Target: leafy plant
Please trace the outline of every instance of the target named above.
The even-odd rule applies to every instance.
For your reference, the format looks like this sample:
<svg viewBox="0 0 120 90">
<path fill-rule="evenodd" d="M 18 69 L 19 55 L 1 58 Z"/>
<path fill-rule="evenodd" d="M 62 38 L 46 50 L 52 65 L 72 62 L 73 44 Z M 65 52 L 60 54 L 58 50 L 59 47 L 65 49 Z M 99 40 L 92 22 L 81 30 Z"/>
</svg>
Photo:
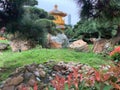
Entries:
<svg viewBox="0 0 120 90">
<path fill-rule="evenodd" d="M 21 90 L 38 90 L 38 86 L 36 82 L 35 81 L 33 88 L 25 86 L 22 86 Z"/>
<path fill-rule="evenodd" d="M 55 76 L 54 80 L 51 81 L 52 84 L 55 89 L 56 87 L 56 90 L 64 90 L 65 85 L 64 87 L 65 83 L 65 78 L 59 76 Z"/>
<path fill-rule="evenodd" d="M 74 37 L 79 37 L 81 34 L 83 37 L 83 39 L 85 39 L 93 37 L 98 38 L 98 37 L 101 38 L 109 39 L 112 38 L 111 41 L 113 40 L 114 41 L 113 37 L 119 37 L 120 34 L 119 32 L 120 28 L 119 30 L 120 16 L 120 1 L 118 0 L 75 0 L 79 6 L 80 8 L 80 19 L 79 23 L 76 24 L 74 28 L 76 36 Z M 118 38 L 118 40 L 115 44 L 119 41 L 120 41 L 120 38 Z"/>
<path fill-rule="evenodd" d="M 53 80 L 51 81 L 54 82 L 52 81 L 56 82 L 56 84 L 54 83 L 52 83 L 53 86 L 56 90 L 69 90 L 73 88 L 75 89 L 73 90 L 119 90 L 120 88 L 119 81 L 120 83 L 120 64 L 117 65 L 119 66 L 112 66 L 106 67 L 108 66 L 103 66 L 97 70 L 93 68 L 86 73 L 82 72 L 84 73 L 79 73 L 78 70 L 80 70 L 73 67 L 73 72 L 68 75 L 67 78 L 63 78 L 62 76 L 62 78 L 58 76 Z M 61 83 L 62 81 L 60 80 L 64 80 L 62 84 Z M 64 86 L 61 86 L 62 85 Z"/>
<path fill-rule="evenodd" d="M 110 53 L 110 55 L 113 61 L 114 60 L 116 62 L 120 61 L 120 46 L 116 48 Z"/>
</svg>

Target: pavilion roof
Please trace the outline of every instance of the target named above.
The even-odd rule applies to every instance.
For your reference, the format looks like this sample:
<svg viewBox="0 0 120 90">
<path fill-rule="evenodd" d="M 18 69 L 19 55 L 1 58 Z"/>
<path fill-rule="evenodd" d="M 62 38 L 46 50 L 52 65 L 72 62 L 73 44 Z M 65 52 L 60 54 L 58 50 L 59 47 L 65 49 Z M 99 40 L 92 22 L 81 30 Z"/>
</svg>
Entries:
<svg viewBox="0 0 120 90">
<path fill-rule="evenodd" d="M 55 5 L 53 10 L 49 12 L 50 14 L 55 15 L 59 15 L 65 17 L 67 14 L 63 12 L 58 10 L 58 6 L 56 5 Z"/>
</svg>

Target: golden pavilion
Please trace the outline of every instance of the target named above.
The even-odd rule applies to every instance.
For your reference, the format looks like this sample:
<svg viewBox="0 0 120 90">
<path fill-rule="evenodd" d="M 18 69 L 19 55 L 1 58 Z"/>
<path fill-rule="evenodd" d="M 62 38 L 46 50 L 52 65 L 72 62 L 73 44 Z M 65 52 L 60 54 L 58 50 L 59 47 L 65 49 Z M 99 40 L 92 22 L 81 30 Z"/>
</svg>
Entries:
<svg viewBox="0 0 120 90">
<path fill-rule="evenodd" d="M 67 14 L 63 12 L 58 10 L 58 6 L 56 5 L 55 5 L 53 10 L 49 12 L 49 13 L 55 17 L 55 20 L 52 21 L 57 24 L 57 28 L 60 28 L 64 30 L 65 28 L 64 24 L 65 26 L 65 22 L 63 18 L 63 16 L 64 18 Z"/>
</svg>

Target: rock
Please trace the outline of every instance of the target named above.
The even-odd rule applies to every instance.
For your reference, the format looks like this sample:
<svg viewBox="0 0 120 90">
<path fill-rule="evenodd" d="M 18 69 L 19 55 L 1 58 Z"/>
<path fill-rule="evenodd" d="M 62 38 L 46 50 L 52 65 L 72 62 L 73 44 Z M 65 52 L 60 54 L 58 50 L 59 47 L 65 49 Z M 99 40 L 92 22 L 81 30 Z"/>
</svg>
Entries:
<svg viewBox="0 0 120 90">
<path fill-rule="evenodd" d="M 43 69 L 39 69 L 39 74 L 41 77 L 45 77 L 46 73 Z"/>
<path fill-rule="evenodd" d="M 7 49 L 9 45 L 5 43 L 0 43 L 0 50 L 6 50 Z"/>
<path fill-rule="evenodd" d="M 31 40 L 26 40 L 14 39 L 16 40 L 12 40 L 10 44 L 11 47 L 13 52 L 20 51 L 25 51 L 30 49 L 34 47 L 35 47 L 35 43 Z"/>
<path fill-rule="evenodd" d="M 44 65 L 41 65 L 41 64 L 37 67 L 40 68 L 44 68 Z"/>
<path fill-rule="evenodd" d="M 96 53 L 102 53 L 109 54 L 111 52 L 109 51 L 113 49 L 112 42 L 111 44 L 110 40 L 104 39 L 95 39 L 97 40 L 93 40 L 94 47 L 93 48 L 93 52 Z"/>
<path fill-rule="evenodd" d="M 54 65 L 53 68 L 53 70 L 58 71 L 68 70 L 66 69 L 68 68 L 64 65 Z"/>
<path fill-rule="evenodd" d="M 47 37 L 48 43 L 47 41 L 48 47 L 53 48 L 58 48 L 67 47 L 69 43 L 69 41 L 66 35 L 62 33 L 61 35 L 60 33 L 58 34 L 55 36 L 54 36 L 50 34 L 47 35 Z"/>
<path fill-rule="evenodd" d="M 24 79 L 20 74 L 19 76 L 12 78 L 11 82 L 8 82 L 12 85 L 17 85 L 21 83 Z"/>
<path fill-rule="evenodd" d="M 62 67 L 58 65 L 54 65 L 53 68 L 53 70 L 57 71 L 61 71 L 62 69 Z"/>
<path fill-rule="evenodd" d="M 47 47 L 52 48 L 62 48 L 62 45 L 56 42 L 52 41 L 50 41 L 49 44 L 49 46 Z"/>
<path fill-rule="evenodd" d="M 37 66 L 33 64 L 30 66 L 26 66 L 26 69 L 31 72 L 35 71 L 37 67 Z"/>
<path fill-rule="evenodd" d="M 15 90 L 15 87 L 13 86 L 8 86 L 6 87 L 5 87 L 1 90 Z"/>
<path fill-rule="evenodd" d="M 29 80 L 33 74 L 30 72 L 26 72 L 24 75 L 25 80 Z"/>
<path fill-rule="evenodd" d="M 0 40 L 6 40 L 6 38 L 4 37 L 0 37 Z"/>
<path fill-rule="evenodd" d="M 23 83 L 21 84 L 16 87 L 17 89 L 18 90 L 22 90 L 22 88 L 24 84 Z"/>
<path fill-rule="evenodd" d="M 29 85 L 33 87 L 36 82 L 36 80 L 32 79 L 31 78 L 28 82 Z"/>
<path fill-rule="evenodd" d="M 88 46 L 88 44 L 82 40 L 79 40 L 75 41 L 69 45 L 69 48 L 73 49 L 77 51 L 84 52 L 82 51 L 87 51 L 85 52 L 89 51 Z"/>
<path fill-rule="evenodd" d="M 35 83 L 38 83 L 38 88 L 39 86 L 38 90 L 45 90 L 45 89 L 49 84 L 50 86 L 50 81 L 53 80 L 56 75 L 63 77 L 67 77 L 67 75 L 71 74 L 69 73 L 73 73 L 73 67 L 77 68 L 79 71 L 77 72 L 85 74 L 89 72 L 90 71 L 94 72 L 92 68 L 91 70 L 91 67 L 87 65 L 79 63 L 74 63 L 72 62 L 66 63 L 62 61 L 61 62 L 49 61 L 50 62 L 46 62 L 42 64 L 38 64 L 40 65 L 34 63 L 32 64 L 17 68 L 14 72 L 13 75 L 9 76 L 9 78 L 5 81 L 1 83 L 0 84 L 0 89 L 3 90 L 22 90 L 23 87 L 27 88 L 31 88 L 27 90 L 33 90 L 33 87 Z"/>
<path fill-rule="evenodd" d="M 39 71 L 34 71 L 34 75 L 39 77 L 40 76 Z"/>
</svg>

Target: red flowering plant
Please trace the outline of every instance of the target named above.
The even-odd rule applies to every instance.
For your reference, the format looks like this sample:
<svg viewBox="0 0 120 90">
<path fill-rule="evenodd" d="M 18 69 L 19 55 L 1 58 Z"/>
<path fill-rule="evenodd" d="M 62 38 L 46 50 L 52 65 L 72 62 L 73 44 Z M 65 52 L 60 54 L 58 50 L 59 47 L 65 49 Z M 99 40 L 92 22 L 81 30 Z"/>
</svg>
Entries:
<svg viewBox="0 0 120 90">
<path fill-rule="evenodd" d="M 71 89 L 78 90 L 114 90 L 113 88 L 115 88 L 115 90 L 117 90 L 117 89 L 120 90 L 120 86 L 116 83 L 118 81 L 114 81 L 114 82 L 110 79 L 116 79 L 116 77 L 119 81 L 120 79 L 118 77 L 120 73 L 115 74 L 117 73 L 115 72 L 118 72 L 119 69 L 111 67 L 112 68 L 107 68 L 109 69 L 105 72 L 104 73 L 104 69 L 100 68 L 100 70 L 97 70 L 93 68 L 91 68 L 88 72 L 84 73 L 78 72 L 79 69 L 78 69 L 74 67 L 72 68 L 73 70 L 74 71 L 70 73 L 66 78 L 64 77 L 63 77 L 56 75 L 54 79 L 51 82 L 51 83 L 54 88 L 54 89 L 51 86 L 49 90 L 71 90 Z"/>
<path fill-rule="evenodd" d="M 111 52 L 110 51 L 110 56 L 112 59 L 113 60 L 116 62 L 120 61 L 120 46 L 116 48 Z"/>
<path fill-rule="evenodd" d="M 38 87 L 37 82 L 35 82 L 33 87 L 29 87 L 25 85 L 24 85 L 19 89 L 22 90 L 38 90 Z"/>
<path fill-rule="evenodd" d="M 64 90 L 65 80 L 65 78 L 63 77 L 59 77 L 61 76 L 56 75 L 54 79 L 54 80 L 51 81 L 51 82 L 53 86 L 56 90 Z"/>
<path fill-rule="evenodd" d="M 82 74 L 80 74 L 78 73 L 78 69 L 74 67 L 72 68 L 73 70 L 73 72 L 69 74 L 66 78 L 64 77 L 63 77 L 56 75 L 55 77 L 51 82 L 52 86 L 57 90 L 67 90 L 73 88 L 75 88 L 75 90 L 80 90 L 78 89 L 84 86 L 80 86 L 80 85 L 82 81 Z M 52 90 L 53 90 L 53 89 L 52 88 Z"/>
</svg>

